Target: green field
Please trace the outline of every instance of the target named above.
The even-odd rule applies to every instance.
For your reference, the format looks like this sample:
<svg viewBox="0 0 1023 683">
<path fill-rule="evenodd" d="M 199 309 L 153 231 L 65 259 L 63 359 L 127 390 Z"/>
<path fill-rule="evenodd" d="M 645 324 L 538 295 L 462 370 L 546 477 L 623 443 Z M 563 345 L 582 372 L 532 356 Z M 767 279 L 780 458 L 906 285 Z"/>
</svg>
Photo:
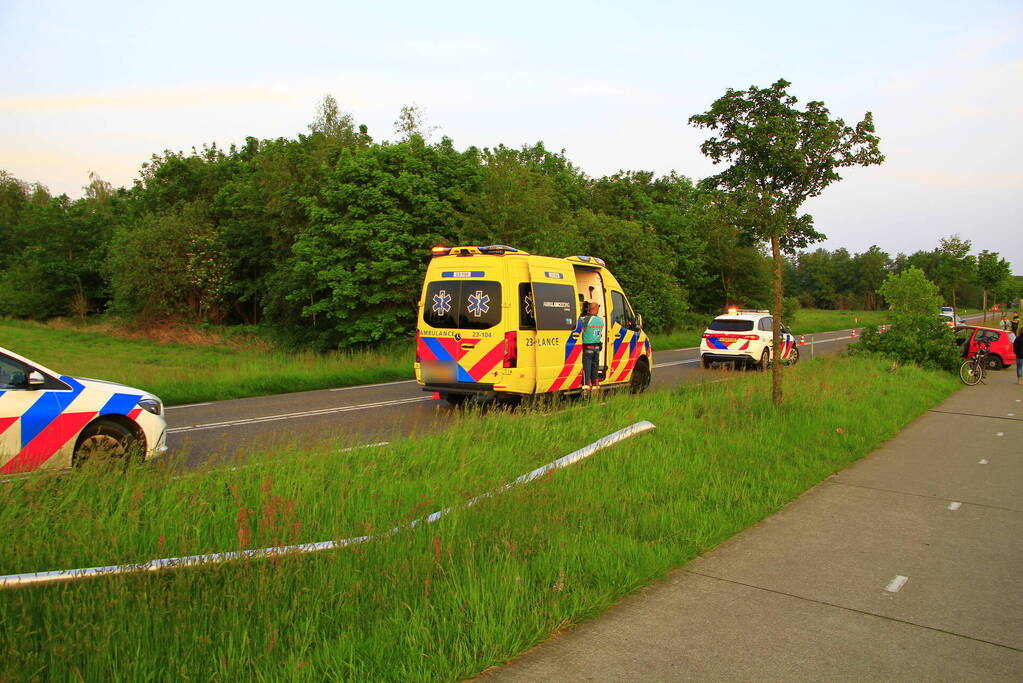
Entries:
<svg viewBox="0 0 1023 683">
<path fill-rule="evenodd" d="M 159 557 L 376 534 L 493 489 L 544 463 L 639 420 L 651 420 L 658 428 L 569 468 L 462 509 L 434 524 L 407 528 L 367 544 L 324 553 L 0 591 L 0 679 L 459 680 L 472 676 L 577 623 L 777 510 L 814 484 L 869 452 L 958 386 L 953 376 L 867 360 L 831 357 L 797 365 L 785 373 L 786 403 L 779 411 L 770 404 L 768 374 L 740 373 L 733 381 L 684 387 L 637 397 L 624 395 L 525 412 L 453 415 L 450 431 L 376 448 L 342 451 L 342 443 L 316 452 L 285 446 L 247 469 L 211 471 L 176 479 L 169 467 L 136 467 L 123 474 L 94 467 L 66 475 L 41 474 L 0 485 L 0 515 L 6 535 L 0 550 L 0 574 L 144 561 Z"/>
<path fill-rule="evenodd" d="M 37 323 L 0 319 L 0 345 L 62 373 L 119 382 L 154 393 L 168 405 L 175 405 L 399 380 L 412 378 L 413 344 L 394 344 L 373 352 L 317 354 L 275 350 L 227 339 L 221 344 L 189 345 L 127 339 L 82 329 L 56 329 Z M 820 311 L 807 309 L 800 312 L 793 330 L 797 334 L 841 329 L 884 321 L 884 312 Z M 652 335 L 654 351 L 698 346 L 704 328 Z"/>
</svg>

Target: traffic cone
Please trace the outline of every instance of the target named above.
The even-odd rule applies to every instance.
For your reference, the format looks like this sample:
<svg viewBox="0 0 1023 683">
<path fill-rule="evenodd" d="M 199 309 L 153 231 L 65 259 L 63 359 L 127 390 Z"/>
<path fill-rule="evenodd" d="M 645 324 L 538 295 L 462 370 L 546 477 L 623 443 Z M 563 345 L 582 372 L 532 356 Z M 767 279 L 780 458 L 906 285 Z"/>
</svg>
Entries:
<svg viewBox="0 0 1023 683">
<path fill-rule="evenodd" d="M 857 336 L 856 330 L 854 327 L 851 331 L 851 336 L 854 340 Z"/>
<path fill-rule="evenodd" d="M 805 335 L 801 333 L 799 342 L 798 346 L 805 346 L 806 344 L 805 339 Z"/>
</svg>

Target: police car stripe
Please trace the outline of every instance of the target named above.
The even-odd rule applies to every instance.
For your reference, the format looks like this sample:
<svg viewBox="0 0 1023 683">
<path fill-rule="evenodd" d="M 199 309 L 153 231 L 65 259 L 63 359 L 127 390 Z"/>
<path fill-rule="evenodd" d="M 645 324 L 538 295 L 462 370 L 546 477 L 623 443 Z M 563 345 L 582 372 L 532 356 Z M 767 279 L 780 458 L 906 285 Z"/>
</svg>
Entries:
<svg viewBox="0 0 1023 683">
<path fill-rule="evenodd" d="M 81 413 L 62 413 L 54 419 L 26 446 L 18 454 L 0 468 L 0 474 L 5 474 L 33 470 L 51 457 L 94 418 L 96 413 L 92 411 Z"/>
<path fill-rule="evenodd" d="M 13 424 L 18 420 L 18 417 L 0 417 L 0 436 Z M 0 395 L 2 395 L 1 391 Z"/>
<path fill-rule="evenodd" d="M 74 399 L 78 397 L 84 389 L 83 385 L 70 377 L 62 376 L 60 379 L 71 387 L 72 391 L 44 391 L 30 408 L 22 414 L 22 447 L 24 448 L 49 426 L 56 418 L 64 412 Z"/>
<path fill-rule="evenodd" d="M 127 415 L 137 404 L 142 397 L 140 394 L 115 393 L 99 411 L 99 415 L 117 414 L 122 415 Z"/>
</svg>

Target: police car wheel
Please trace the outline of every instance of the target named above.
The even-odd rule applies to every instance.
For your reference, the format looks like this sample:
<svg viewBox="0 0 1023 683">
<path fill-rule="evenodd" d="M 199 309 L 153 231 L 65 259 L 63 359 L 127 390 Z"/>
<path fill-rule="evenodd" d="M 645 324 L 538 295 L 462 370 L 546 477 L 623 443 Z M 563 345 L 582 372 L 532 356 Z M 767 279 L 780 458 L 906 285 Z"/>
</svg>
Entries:
<svg viewBox="0 0 1023 683">
<path fill-rule="evenodd" d="M 78 467 L 89 461 L 113 460 L 127 461 L 136 449 L 138 444 L 138 439 L 132 431 L 120 424 L 113 422 L 100 422 L 88 427 L 80 436 L 73 455 L 73 464 Z"/>
<path fill-rule="evenodd" d="M 756 366 L 758 370 L 766 371 L 769 365 L 769 351 L 766 349 L 764 349 L 759 362 Z"/>
<path fill-rule="evenodd" d="M 790 353 L 788 361 L 789 365 L 795 365 L 799 360 L 799 351 L 797 347 L 793 347 L 790 351 Z"/>
<path fill-rule="evenodd" d="M 712 362 L 711 360 L 706 358 L 702 358 L 702 366 L 704 369 L 708 369 L 712 367 Z"/>
</svg>

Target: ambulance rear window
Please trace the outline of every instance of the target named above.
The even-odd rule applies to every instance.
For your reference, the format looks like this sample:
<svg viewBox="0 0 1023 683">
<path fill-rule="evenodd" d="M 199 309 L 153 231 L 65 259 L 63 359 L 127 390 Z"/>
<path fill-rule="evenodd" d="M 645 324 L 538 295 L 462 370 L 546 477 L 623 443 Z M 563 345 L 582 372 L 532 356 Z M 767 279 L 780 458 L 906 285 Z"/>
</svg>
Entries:
<svg viewBox="0 0 1023 683">
<path fill-rule="evenodd" d="M 487 329 L 499 323 L 501 318 L 501 286 L 499 282 L 474 280 L 448 280 L 428 283 L 424 305 L 424 321 L 432 327 L 446 329 Z"/>
<path fill-rule="evenodd" d="M 533 282 L 532 287 L 534 298 L 536 329 L 541 330 L 574 330 L 576 322 L 575 313 L 577 308 L 575 288 L 567 285 Z"/>
<path fill-rule="evenodd" d="M 722 318 L 712 320 L 708 328 L 713 331 L 722 331 L 733 332 L 750 331 L 754 329 L 754 324 L 752 320 L 742 320 Z"/>
</svg>

